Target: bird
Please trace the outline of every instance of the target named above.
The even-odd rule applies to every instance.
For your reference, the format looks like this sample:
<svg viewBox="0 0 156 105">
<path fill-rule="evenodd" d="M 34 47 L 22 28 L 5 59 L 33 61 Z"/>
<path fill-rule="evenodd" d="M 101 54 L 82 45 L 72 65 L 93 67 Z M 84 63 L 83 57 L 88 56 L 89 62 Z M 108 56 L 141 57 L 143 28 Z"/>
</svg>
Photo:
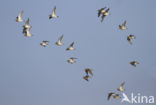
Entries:
<svg viewBox="0 0 156 105">
<path fill-rule="evenodd" d="M 70 47 L 66 48 L 67 51 L 72 50 L 74 50 L 73 46 L 74 44 L 74 42 L 73 42 L 68 46 Z"/>
<path fill-rule="evenodd" d="M 131 39 L 135 39 L 136 37 L 134 35 L 130 34 L 131 35 L 127 36 L 127 41 L 132 45 Z"/>
<path fill-rule="evenodd" d="M 24 11 L 22 10 L 18 15 L 16 18 L 16 22 L 23 22 L 25 20 L 22 19 L 22 15 Z"/>
<path fill-rule="evenodd" d="M 103 13 L 105 12 L 106 7 L 99 9 L 98 12 L 98 17 Z"/>
<path fill-rule="evenodd" d="M 29 37 L 33 36 L 32 35 L 29 30 L 25 30 L 24 35 L 24 36 Z"/>
<path fill-rule="evenodd" d="M 85 79 L 87 81 L 89 81 L 89 77 L 90 79 L 89 75 L 87 75 L 82 78 Z"/>
<path fill-rule="evenodd" d="M 87 75 L 91 74 L 89 75 L 93 76 L 92 69 L 88 68 L 85 68 L 85 72 Z"/>
<path fill-rule="evenodd" d="M 109 7 L 104 13 L 103 11 L 101 18 L 101 22 L 103 22 L 103 21 L 106 15 L 107 17 L 109 14 L 109 9 L 110 11 Z"/>
<path fill-rule="evenodd" d="M 33 27 L 30 26 L 30 28 L 27 28 L 23 27 L 23 29 L 22 33 L 26 33 L 26 31 L 31 31 L 29 30 Z"/>
<path fill-rule="evenodd" d="M 131 61 L 130 64 L 135 67 L 136 67 L 137 63 L 138 64 L 140 63 L 136 61 Z"/>
<path fill-rule="evenodd" d="M 127 29 L 126 24 L 126 20 L 121 24 L 123 25 L 119 25 L 119 29 L 123 30 Z"/>
<path fill-rule="evenodd" d="M 29 18 L 28 18 L 23 26 L 23 30 L 27 30 L 27 29 L 29 30 L 33 27 L 29 25 Z"/>
<path fill-rule="evenodd" d="M 46 47 L 47 46 L 49 41 L 43 40 L 40 44 L 41 46 Z"/>
<path fill-rule="evenodd" d="M 76 62 L 75 59 L 78 59 L 76 58 L 72 57 L 68 59 L 67 62 L 72 64 Z"/>
<path fill-rule="evenodd" d="M 63 38 L 64 35 L 60 36 L 62 37 L 59 37 L 58 41 L 55 43 L 56 45 L 61 46 L 64 44 L 61 42 Z"/>
<path fill-rule="evenodd" d="M 49 19 L 56 18 L 60 17 L 58 15 L 57 17 L 55 13 L 56 9 L 56 6 L 55 6 L 52 11 L 53 12 L 49 15 Z"/>
<path fill-rule="evenodd" d="M 124 90 L 123 85 L 126 83 L 124 82 L 122 83 L 121 83 L 119 88 L 117 90 L 121 92 L 125 91 Z"/>
<path fill-rule="evenodd" d="M 114 99 L 115 99 L 119 98 L 119 94 L 118 94 L 111 92 L 112 93 L 108 93 L 107 101 L 108 100 L 110 100 L 110 98 L 112 95 Z"/>
</svg>

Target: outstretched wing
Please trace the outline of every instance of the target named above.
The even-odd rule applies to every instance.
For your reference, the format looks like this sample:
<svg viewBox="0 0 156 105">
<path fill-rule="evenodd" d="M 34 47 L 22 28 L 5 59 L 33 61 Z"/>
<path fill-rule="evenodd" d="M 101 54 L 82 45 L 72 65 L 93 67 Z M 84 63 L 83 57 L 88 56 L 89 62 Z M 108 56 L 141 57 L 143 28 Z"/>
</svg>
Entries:
<svg viewBox="0 0 156 105">
<path fill-rule="evenodd" d="M 26 21 L 25 25 L 29 25 L 29 17 Z"/>
<path fill-rule="evenodd" d="M 124 81 L 123 84 L 122 82 L 120 86 L 122 89 L 125 83 Z"/>
<path fill-rule="evenodd" d="M 108 100 L 109 100 L 112 95 L 116 93 L 108 93 L 107 101 Z"/>
<path fill-rule="evenodd" d="M 52 14 L 55 14 L 56 6 L 55 6 L 52 11 Z"/>
<path fill-rule="evenodd" d="M 93 76 L 92 70 L 88 68 L 86 68 L 85 71 L 88 76 L 88 73 Z"/>
<path fill-rule="evenodd" d="M 102 14 L 101 18 L 101 22 L 103 22 L 104 18 L 106 15 Z"/>
<path fill-rule="evenodd" d="M 61 35 L 63 36 L 59 37 L 58 41 L 62 42 L 60 41 L 62 41 L 64 35 Z"/>
<path fill-rule="evenodd" d="M 70 45 L 70 47 L 73 47 L 74 43 L 73 41 Z"/>
<path fill-rule="evenodd" d="M 122 25 L 122 26 L 126 26 L 126 19 L 123 24 Z"/>
<path fill-rule="evenodd" d="M 19 14 L 18 16 L 21 17 L 24 11 L 22 10 Z"/>
</svg>

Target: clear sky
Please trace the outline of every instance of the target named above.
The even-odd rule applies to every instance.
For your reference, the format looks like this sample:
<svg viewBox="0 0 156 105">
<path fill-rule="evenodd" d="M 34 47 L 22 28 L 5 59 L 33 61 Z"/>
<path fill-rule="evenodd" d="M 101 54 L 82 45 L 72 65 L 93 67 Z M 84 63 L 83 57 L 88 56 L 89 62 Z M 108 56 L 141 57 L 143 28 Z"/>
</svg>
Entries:
<svg viewBox="0 0 156 105">
<path fill-rule="evenodd" d="M 121 103 L 120 100 L 111 99 L 110 101 L 107 101 L 107 94 L 110 92 L 117 92 L 116 90 L 119 86 L 121 82 L 125 81 L 126 83 L 124 87 L 126 89 L 125 93 L 129 94 L 132 92 L 136 94 L 156 96 L 156 26 L 155 28 L 156 20 L 156 0 L 37 0 L 0 0 L 0 24 L 1 22 L 0 28 L 1 34 L 0 43 L 0 105 L 115 105 L 131 105 L 126 103 Z M 22 33 L 22 25 L 25 23 L 19 23 L 15 22 L 15 18 L 22 9 L 24 12 L 22 17 L 25 21 L 29 16 L 32 27 L 31 32 L 34 36 L 29 38 L 25 37 Z M 105 18 L 104 22 L 100 23 L 100 18 L 97 17 L 97 10 L 106 6 L 110 8 L 110 15 Z M 86 67 L 93 69 L 94 76 L 87 82 L 82 78 L 85 74 L 84 70 Z M 60 17 L 57 19 L 53 19 L 49 20 L 49 14 L 51 13 L 54 6 L 56 6 L 56 14 Z M 118 29 L 118 25 L 122 23 L 126 19 L 128 29 L 123 31 Z M 63 42 L 65 46 L 56 46 L 55 43 L 62 34 L 64 34 Z M 133 41 L 133 45 L 129 44 L 126 39 L 129 34 L 133 34 L 137 37 Z M 78 57 L 76 64 L 69 64 L 65 61 L 70 57 Z M 65 50 L 73 40 L 74 42 L 75 51 L 65 51 Z M 48 46 L 44 48 L 39 45 L 42 40 L 49 40 L 50 42 Z M 140 64 L 135 68 L 128 63 L 133 60 L 137 60 Z"/>
</svg>

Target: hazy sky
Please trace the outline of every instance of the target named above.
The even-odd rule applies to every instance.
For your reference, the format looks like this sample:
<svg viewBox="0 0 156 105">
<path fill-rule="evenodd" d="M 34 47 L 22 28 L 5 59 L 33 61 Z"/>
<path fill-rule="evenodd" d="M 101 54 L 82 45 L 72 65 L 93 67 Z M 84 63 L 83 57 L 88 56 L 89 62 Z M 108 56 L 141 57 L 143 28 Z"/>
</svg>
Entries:
<svg viewBox="0 0 156 105">
<path fill-rule="evenodd" d="M 107 102 L 107 94 L 110 92 L 117 92 L 116 90 L 119 86 L 121 82 L 125 81 L 126 83 L 124 87 L 126 89 L 125 93 L 129 95 L 132 93 L 141 93 L 141 95 L 156 96 L 156 26 L 155 28 L 156 20 L 156 0 L 37 0 L 0 0 L 0 11 L 1 15 L 0 20 L 0 31 L 1 29 L 0 47 L 0 105 L 115 105 L 131 105 L 126 103 L 120 103 L 121 99 L 117 100 L 112 98 Z M 16 17 L 21 10 L 25 11 L 22 16 L 25 21 L 29 16 L 32 27 L 31 32 L 34 36 L 29 38 L 25 37 L 22 33 L 22 25 L 25 23 L 19 23 L 15 22 Z M 105 18 L 104 22 L 100 22 L 101 19 L 97 17 L 97 10 L 106 6 L 110 8 L 110 15 Z M 82 78 L 85 74 L 84 70 L 86 67 L 93 69 L 94 76 L 87 82 Z M 53 19 L 49 20 L 49 14 L 51 13 L 54 6 L 56 6 L 56 14 L 60 17 L 57 19 Z M 118 25 L 122 23 L 126 19 L 128 29 L 123 31 L 118 29 Z M 62 34 L 64 34 L 63 42 L 65 46 L 56 46 L 55 43 Z M 129 44 L 126 39 L 129 34 L 134 34 L 137 38 L 132 41 L 133 45 Z M 70 57 L 78 57 L 76 64 L 70 64 L 65 61 Z M 72 41 L 74 41 L 75 51 L 64 51 Z M 48 46 L 44 48 L 39 45 L 42 40 L 49 40 L 50 42 Z M 128 63 L 133 60 L 137 60 L 140 64 L 135 68 Z"/>
</svg>

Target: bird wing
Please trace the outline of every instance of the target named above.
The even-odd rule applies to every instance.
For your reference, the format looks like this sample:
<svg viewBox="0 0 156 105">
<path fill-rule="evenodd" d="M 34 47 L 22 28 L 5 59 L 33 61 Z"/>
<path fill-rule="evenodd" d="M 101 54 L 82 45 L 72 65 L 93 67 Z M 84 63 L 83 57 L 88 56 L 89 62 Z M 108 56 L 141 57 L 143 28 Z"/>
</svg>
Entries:
<svg viewBox="0 0 156 105">
<path fill-rule="evenodd" d="M 101 13 L 101 9 L 99 10 L 98 11 L 98 17 L 99 17 Z"/>
<path fill-rule="evenodd" d="M 123 86 L 125 83 L 124 81 L 122 84 L 121 82 L 120 88 L 123 88 Z"/>
<path fill-rule="evenodd" d="M 123 21 L 125 22 L 121 25 L 124 26 L 126 25 L 126 21 Z"/>
<path fill-rule="evenodd" d="M 46 43 L 48 42 L 50 42 L 46 40 L 42 41 Z"/>
<path fill-rule="evenodd" d="M 94 76 L 93 75 L 92 70 L 88 69 L 90 70 L 88 71 L 90 75 Z"/>
<path fill-rule="evenodd" d="M 116 93 L 108 93 L 107 101 L 108 100 L 109 100 L 112 95 Z"/>
<path fill-rule="evenodd" d="M 73 41 L 70 45 L 70 47 L 73 47 L 74 43 Z"/>
<path fill-rule="evenodd" d="M 77 59 L 79 58 L 72 57 L 69 59 Z"/>
<path fill-rule="evenodd" d="M 103 14 L 101 18 L 101 22 L 103 22 L 105 15 Z"/>
<path fill-rule="evenodd" d="M 64 35 L 63 35 L 57 40 L 62 41 Z"/>
<path fill-rule="evenodd" d="M 26 21 L 25 25 L 29 25 L 29 17 Z"/>
<path fill-rule="evenodd" d="M 24 11 L 22 10 L 19 14 L 18 16 L 21 17 Z"/>
<path fill-rule="evenodd" d="M 52 11 L 52 14 L 55 14 L 56 6 L 55 6 Z"/>
<path fill-rule="evenodd" d="M 109 8 L 105 11 L 108 12 L 110 9 Z"/>
</svg>

